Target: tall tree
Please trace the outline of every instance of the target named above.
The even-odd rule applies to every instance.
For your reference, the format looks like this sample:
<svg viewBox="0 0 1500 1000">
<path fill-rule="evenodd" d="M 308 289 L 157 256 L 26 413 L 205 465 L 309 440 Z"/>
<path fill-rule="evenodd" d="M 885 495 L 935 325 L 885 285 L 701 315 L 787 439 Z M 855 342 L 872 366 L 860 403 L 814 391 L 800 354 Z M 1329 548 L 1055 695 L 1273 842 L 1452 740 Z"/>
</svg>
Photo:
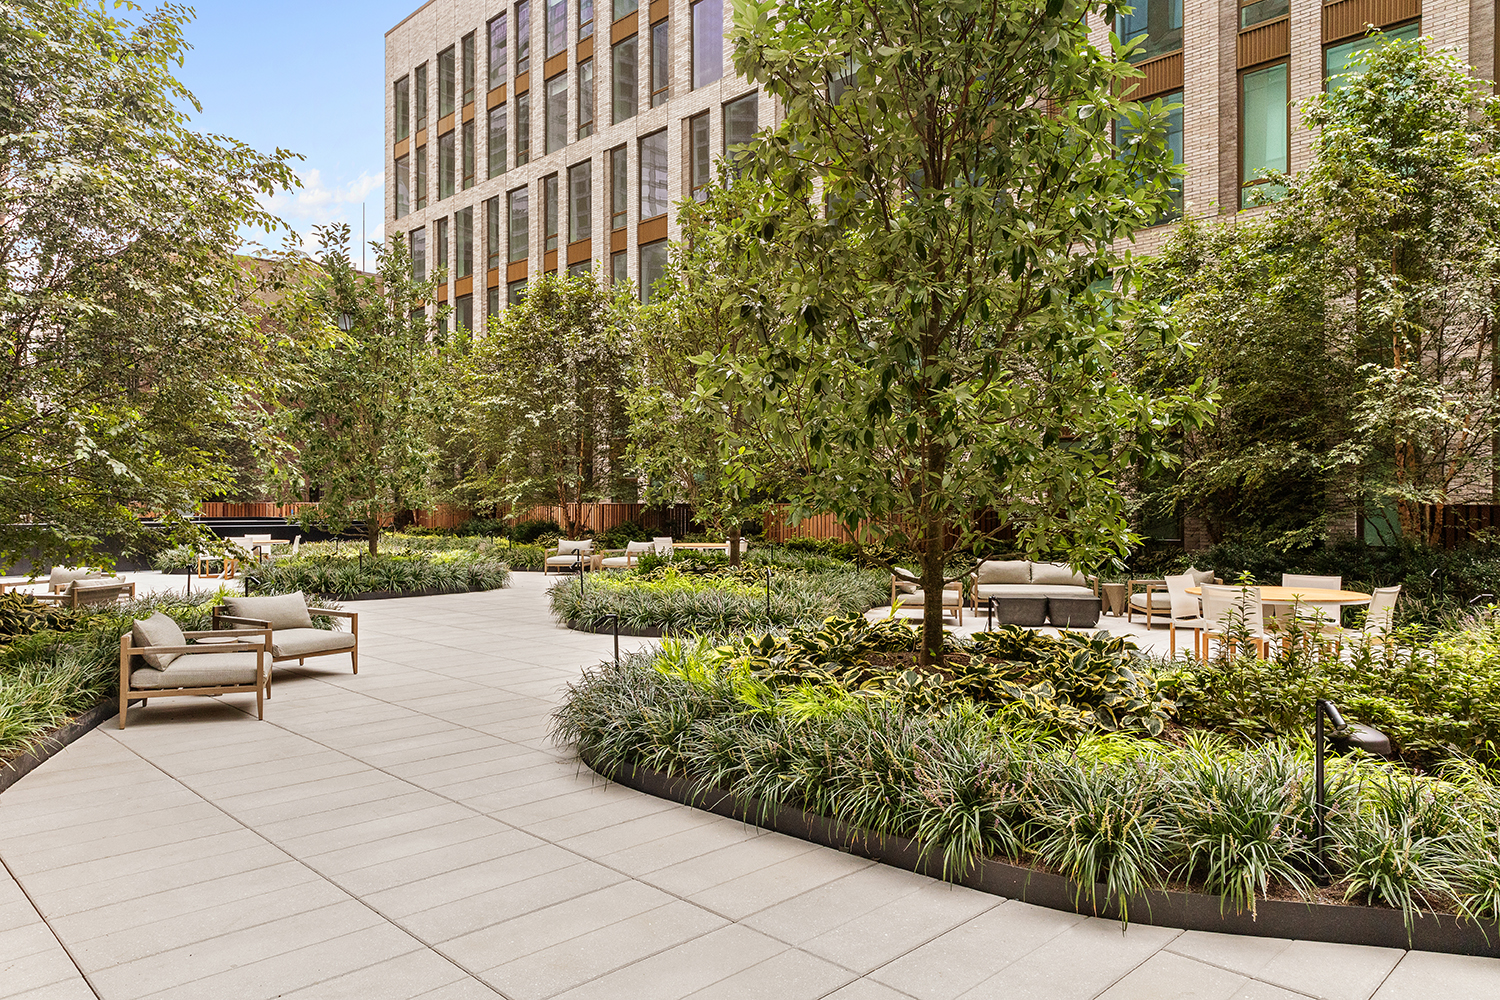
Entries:
<svg viewBox="0 0 1500 1000">
<path fill-rule="evenodd" d="M 556 505 L 562 512 L 565 532 L 578 536 L 582 503 L 617 498 L 625 491 L 627 431 L 624 401 L 630 389 L 635 300 L 624 286 L 603 287 L 593 275 L 546 275 L 530 284 L 523 301 L 501 312 L 466 363 L 464 396 L 467 402 L 460 432 L 471 450 L 466 493 L 472 503 L 507 505 L 513 509 Z"/>
<path fill-rule="evenodd" d="M 286 340 L 280 345 L 281 395 L 272 419 L 281 446 L 269 456 L 285 499 L 296 500 L 316 490 L 318 502 L 304 517 L 335 532 L 362 523 L 371 555 L 377 553 L 383 519 L 422 505 L 428 496 L 436 453 L 430 434 L 452 355 L 431 341 L 432 324 L 417 304 L 432 298 L 433 283 L 415 283 L 404 240 L 397 234 L 385 244 L 374 244 L 377 275 L 361 274 L 350 264 L 348 225 L 341 224 L 319 229 L 321 251 L 311 260 L 293 248 L 281 263 L 288 280 L 278 312 Z"/>
<path fill-rule="evenodd" d="M 235 256 L 243 226 L 271 231 L 279 224 L 256 199 L 295 182 L 284 150 L 267 157 L 232 139 L 193 132 L 183 107 L 202 109 L 172 73 L 184 61 L 186 10 L 166 6 L 129 23 L 76 0 L 20 0 L 0 11 L 0 319 L 6 336 L 0 359 L 0 562 L 98 557 L 102 539 L 120 540 L 128 549 L 152 543 L 139 515 L 156 512 L 177 523 L 234 480 L 225 452 L 252 432 L 248 403 L 264 369 L 256 327 L 245 311 L 256 284 Z"/>
<path fill-rule="evenodd" d="M 976 550 L 987 542 L 978 514 L 992 509 L 1016 548 L 1063 553 L 1074 565 L 1093 566 L 1124 551 L 1130 541 L 1116 474 L 1138 457 L 1162 461 L 1162 430 L 1197 413 L 1190 395 L 1167 402 L 1132 390 L 1110 376 L 1130 305 L 1112 289 L 1132 282 L 1131 260 L 1114 247 L 1171 208 L 1174 171 L 1162 140 L 1166 108 L 1143 108 L 1116 95 L 1136 72 L 1114 52 L 1101 52 L 1088 40 L 1088 18 L 1113 15 L 1113 7 L 1084 0 L 1052 0 L 1043 7 L 1017 0 L 791 0 L 737 0 L 733 43 L 736 68 L 778 99 L 786 117 L 741 164 L 760 192 L 754 203 L 714 219 L 735 235 L 737 251 L 780 271 L 783 279 L 738 289 L 744 315 L 769 334 L 757 352 L 723 360 L 720 380 L 760 388 L 750 406 L 802 476 L 794 497 L 800 509 L 833 511 L 851 531 L 868 520 L 899 548 L 917 552 L 925 593 L 923 658 L 941 658 L 944 566 L 952 549 Z M 1123 156 L 1114 146 L 1112 122 L 1124 117 L 1136 139 Z"/>
</svg>

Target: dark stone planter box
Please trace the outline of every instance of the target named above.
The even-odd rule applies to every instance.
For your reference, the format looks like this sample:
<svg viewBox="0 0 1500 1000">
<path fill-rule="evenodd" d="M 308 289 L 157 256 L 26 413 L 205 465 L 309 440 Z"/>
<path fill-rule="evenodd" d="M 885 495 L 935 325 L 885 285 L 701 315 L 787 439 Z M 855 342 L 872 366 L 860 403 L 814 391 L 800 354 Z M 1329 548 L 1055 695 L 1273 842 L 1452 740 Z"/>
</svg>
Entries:
<svg viewBox="0 0 1500 1000">
<path fill-rule="evenodd" d="M 1359 906 L 1271 900 L 1258 900 L 1256 914 L 1229 910 L 1218 897 L 1194 892 L 1153 890 L 1124 900 L 1130 921 L 1141 924 L 1233 934 L 1311 940 L 1500 958 L 1500 926 L 1493 921 L 1468 922 L 1448 914 L 1425 914 L 1414 921 L 1409 935 L 1400 910 Z M 790 806 L 774 807 L 687 779 L 637 767 L 627 772 L 602 776 L 637 790 L 935 878 L 943 878 L 941 852 L 924 854 L 909 837 L 880 835 Z M 979 890 L 1049 908 L 1118 920 L 1122 909 L 1103 884 L 1094 885 L 1092 896 L 1064 876 L 988 858 L 956 883 Z"/>
<path fill-rule="evenodd" d="M 999 596 L 991 598 L 993 610 L 993 623 L 1000 625 L 1016 625 L 1030 627 L 1040 627 L 1046 623 L 1048 608 L 1048 597 Z"/>
<path fill-rule="evenodd" d="M 1101 600 L 1096 597 L 1053 597 L 1048 599 L 1048 617 L 1051 624 L 1059 628 L 1093 628 L 1097 627 L 1102 610 Z"/>
</svg>

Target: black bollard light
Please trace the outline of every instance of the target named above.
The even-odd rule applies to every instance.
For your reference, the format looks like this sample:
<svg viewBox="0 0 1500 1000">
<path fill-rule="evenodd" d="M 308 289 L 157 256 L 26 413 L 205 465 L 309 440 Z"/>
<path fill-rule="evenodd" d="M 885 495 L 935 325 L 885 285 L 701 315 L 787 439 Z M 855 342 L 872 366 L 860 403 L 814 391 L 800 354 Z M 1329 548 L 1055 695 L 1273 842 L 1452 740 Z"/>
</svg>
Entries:
<svg viewBox="0 0 1500 1000">
<path fill-rule="evenodd" d="M 619 644 L 619 617 L 618 613 L 612 613 L 604 617 L 610 620 L 612 625 L 614 652 L 614 663 L 617 669 L 620 665 Z"/>
<path fill-rule="evenodd" d="M 575 552 L 575 565 L 578 575 L 580 591 L 580 599 L 582 599 L 585 593 L 584 572 L 581 560 L 581 553 Z"/>
<path fill-rule="evenodd" d="M 1337 731 L 1345 727 L 1344 721 L 1336 706 L 1328 699 L 1317 699 L 1314 704 L 1315 779 L 1314 820 L 1315 849 L 1319 864 L 1318 878 L 1326 883 L 1327 877 L 1326 846 L 1326 816 L 1327 810 L 1325 780 L 1325 717 Z"/>
<path fill-rule="evenodd" d="M 770 625 L 771 619 L 771 567 L 767 565 L 766 572 L 766 614 L 768 627 Z"/>
</svg>

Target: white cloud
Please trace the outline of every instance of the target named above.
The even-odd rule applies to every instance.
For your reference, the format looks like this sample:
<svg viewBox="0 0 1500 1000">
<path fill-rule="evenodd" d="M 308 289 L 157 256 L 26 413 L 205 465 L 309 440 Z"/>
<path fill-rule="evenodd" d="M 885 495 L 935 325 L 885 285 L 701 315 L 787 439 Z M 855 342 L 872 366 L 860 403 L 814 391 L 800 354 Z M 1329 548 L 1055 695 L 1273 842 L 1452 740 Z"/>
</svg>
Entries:
<svg viewBox="0 0 1500 1000">
<path fill-rule="evenodd" d="M 363 172 L 353 180 L 328 183 L 318 168 L 296 172 L 302 186 L 261 199 L 266 208 L 287 223 L 301 238 L 304 248 L 314 250 L 317 244 L 314 228 L 342 222 L 349 225 L 353 247 L 357 253 L 361 230 L 361 206 L 363 206 L 366 237 L 370 242 L 383 239 L 384 223 L 384 174 Z"/>
</svg>

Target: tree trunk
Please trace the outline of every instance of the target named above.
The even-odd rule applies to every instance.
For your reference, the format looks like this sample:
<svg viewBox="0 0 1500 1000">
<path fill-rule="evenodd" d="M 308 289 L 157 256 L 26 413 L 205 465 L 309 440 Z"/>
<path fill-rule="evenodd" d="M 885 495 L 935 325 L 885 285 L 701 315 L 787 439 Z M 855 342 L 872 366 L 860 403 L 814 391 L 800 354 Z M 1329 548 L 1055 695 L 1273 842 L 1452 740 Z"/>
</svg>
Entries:
<svg viewBox="0 0 1500 1000">
<path fill-rule="evenodd" d="M 373 516 L 367 522 L 367 533 L 368 551 L 371 556 L 376 556 L 378 553 L 378 545 L 381 529 L 380 522 L 378 516 Z"/>
<path fill-rule="evenodd" d="M 945 550 L 943 536 L 943 518 L 937 510 L 928 510 L 923 532 L 923 549 L 921 555 L 921 581 L 924 594 L 922 647 L 919 662 L 924 665 L 941 665 L 944 635 L 943 612 Z"/>
<path fill-rule="evenodd" d="M 729 566 L 734 567 L 740 566 L 740 552 L 741 528 L 740 521 L 736 518 L 731 520 L 730 526 L 727 534 Z"/>
</svg>

